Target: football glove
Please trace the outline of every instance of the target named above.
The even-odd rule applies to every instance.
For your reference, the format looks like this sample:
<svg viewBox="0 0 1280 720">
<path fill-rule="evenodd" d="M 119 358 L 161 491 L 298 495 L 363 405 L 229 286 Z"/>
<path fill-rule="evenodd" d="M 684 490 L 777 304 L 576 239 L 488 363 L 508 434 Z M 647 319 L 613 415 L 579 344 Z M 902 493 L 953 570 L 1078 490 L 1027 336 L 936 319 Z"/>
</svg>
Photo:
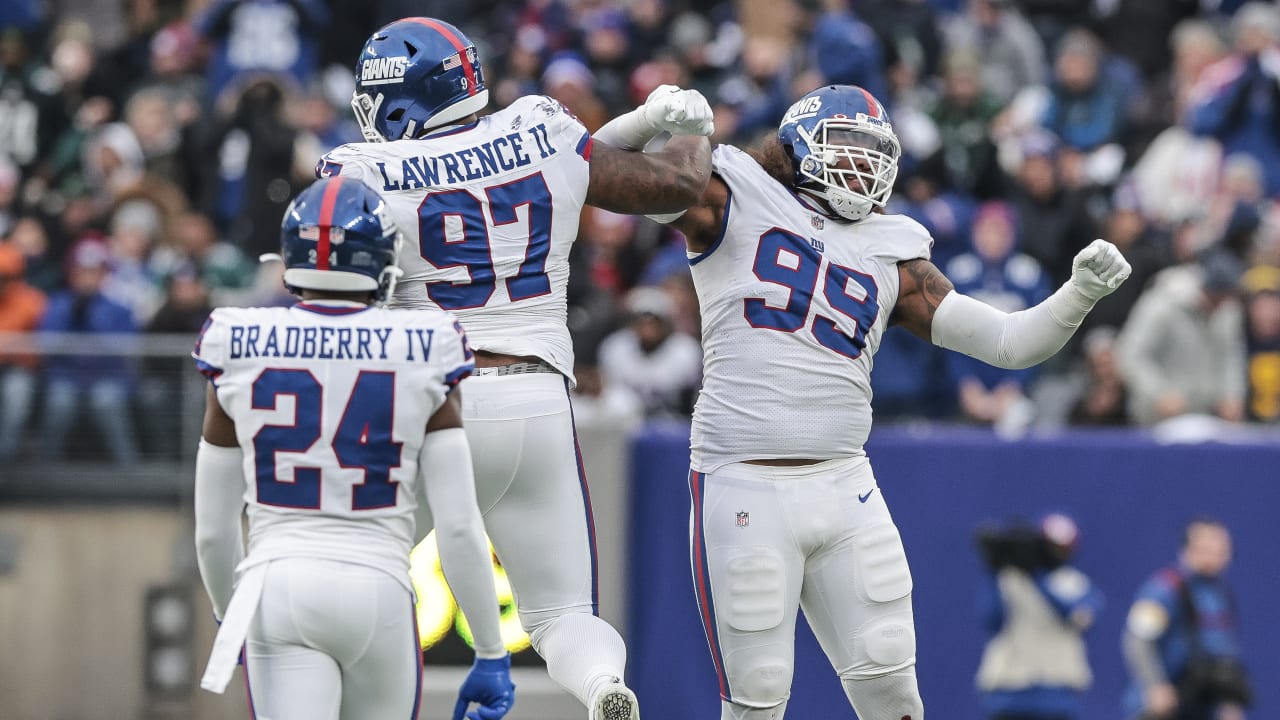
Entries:
<svg viewBox="0 0 1280 720">
<path fill-rule="evenodd" d="M 709 136 L 714 132 L 713 111 L 705 97 L 696 90 L 686 90 L 673 85 L 661 85 L 650 94 L 641 108 L 644 119 L 652 127 L 659 131 L 664 131 L 674 135 L 690 135 Z"/>
<path fill-rule="evenodd" d="M 1098 238 L 1075 256 L 1072 265 L 1071 281 L 1079 292 L 1091 302 L 1095 302 L 1118 288 L 1131 275 L 1131 267 L 1116 246 Z"/>
<path fill-rule="evenodd" d="M 459 697 L 454 709 L 453 720 L 463 720 L 464 716 L 469 720 L 501 720 L 510 709 L 514 701 L 514 685 L 510 678 L 510 654 L 494 659 L 477 658 L 460 689 Z M 474 710 L 467 712 L 471 703 L 475 703 L 479 706 Z"/>
</svg>

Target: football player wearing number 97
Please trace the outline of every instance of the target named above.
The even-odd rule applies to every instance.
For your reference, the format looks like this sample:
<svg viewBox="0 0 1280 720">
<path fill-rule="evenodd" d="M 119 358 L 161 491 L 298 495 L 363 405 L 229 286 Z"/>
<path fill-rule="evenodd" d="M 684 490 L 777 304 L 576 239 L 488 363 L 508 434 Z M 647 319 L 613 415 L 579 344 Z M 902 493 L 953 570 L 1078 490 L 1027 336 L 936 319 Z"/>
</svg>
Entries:
<svg viewBox="0 0 1280 720">
<path fill-rule="evenodd" d="M 356 67 L 356 89 L 352 104 L 366 141 L 339 147 L 320 159 L 317 175 L 363 178 L 386 198 L 391 216 L 406 232 L 405 271 L 391 305 L 400 309 L 444 309 L 459 316 L 475 348 L 477 370 L 467 382 L 462 412 L 475 466 L 478 498 L 493 546 L 511 582 L 522 625 L 555 681 L 582 701 L 593 720 L 633 720 L 639 715 L 636 697 L 624 684 L 625 646 L 617 631 L 597 616 L 594 528 L 585 475 L 579 457 L 568 392 L 574 381 L 571 338 L 566 324 L 569 257 L 584 203 L 621 213 L 671 213 L 685 209 L 700 196 L 710 175 L 711 108 L 700 94 L 671 87 L 658 88 L 642 106 L 604 127 L 594 136 L 555 99 L 530 95 L 481 118 L 489 99 L 485 75 L 474 45 L 458 28 L 435 18 L 401 18 L 374 33 L 367 41 Z M 632 152 L 663 131 L 679 136 L 655 154 Z"/>
<path fill-rule="evenodd" d="M 394 289 L 401 236 L 379 195 L 356 179 L 335 178 L 314 183 L 294 200 L 283 219 L 281 256 L 285 285 L 303 300 L 290 308 L 219 308 L 211 314 L 192 355 L 210 381 L 196 471 L 195 506 L 198 565 L 220 626 L 201 687 L 222 693 L 231 677 L 242 647 L 254 716 L 276 720 L 404 720 L 417 716 L 422 667 L 409 567 L 409 552 L 435 521 L 443 570 L 474 632 L 477 661 L 462 690 L 459 708 L 477 701 L 476 720 L 499 720 L 511 706 L 510 660 L 501 641 L 498 605 L 475 491 L 469 448 L 461 426 L 459 382 L 474 369 L 473 357 L 458 321 L 445 312 L 400 313 L 375 306 Z M 249 552 L 242 546 L 241 515 L 248 505 Z"/>
<path fill-rule="evenodd" d="M 826 86 L 795 102 L 759 154 L 723 145 L 713 150 L 713 177 L 698 204 L 680 216 L 663 218 L 685 233 L 702 314 L 705 382 L 694 413 L 690 483 L 692 504 L 691 549 L 694 581 L 719 683 L 723 719 L 778 720 L 784 713 L 792 680 L 794 624 L 801 607 L 862 720 L 922 720 L 923 708 L 916 684 L 912 581 L 900 538 L 863 448 L 871 423 L 871 361 L 886 327 L 896 323 L 923 338 L 998 366 L 1018 369 L 1046 360 L 1063 346 L 1098 299 L 1114 290 L 1131 271 L 1114 245 L 1098 240 L 1076 255 L 1072 278 L 1041 305 L 1009 315 L 956 292 L 929 259 L 931 239 L 923 227 L 905 217 L 880 213 L 894 185 L 901 148 L 882 104 L 859 86 Z"/>
</svg>

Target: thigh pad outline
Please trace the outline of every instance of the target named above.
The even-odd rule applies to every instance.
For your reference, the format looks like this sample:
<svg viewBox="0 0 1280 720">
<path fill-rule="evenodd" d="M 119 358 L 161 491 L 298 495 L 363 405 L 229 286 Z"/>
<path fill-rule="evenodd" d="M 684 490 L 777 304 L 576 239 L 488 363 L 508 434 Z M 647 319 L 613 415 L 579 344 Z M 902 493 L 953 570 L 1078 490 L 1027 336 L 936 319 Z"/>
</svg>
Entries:
<svg viewBox="0 0 1280 720">
<path fill-rule="evenodd" d="M 855 541 L 858 574 L 868 600 L 876 603 L 889 602 L 909 595 L 913 586 L 909 568 L 899 532 L 892 522 L 869 527 L 859 531 Z"/>
<path fill-rule="evenodd" d="M 732 628 L 744 632 L 758 632 L 774 628 L 782 623 L 786 615 L 786 576 L 783 558 L 779 552 L 768 546 L 726 548 L 723 580 L 726 584 L 727 593 L 716 593 L 728 602 L 717 603 L 717 609 Z"/>
</svg>

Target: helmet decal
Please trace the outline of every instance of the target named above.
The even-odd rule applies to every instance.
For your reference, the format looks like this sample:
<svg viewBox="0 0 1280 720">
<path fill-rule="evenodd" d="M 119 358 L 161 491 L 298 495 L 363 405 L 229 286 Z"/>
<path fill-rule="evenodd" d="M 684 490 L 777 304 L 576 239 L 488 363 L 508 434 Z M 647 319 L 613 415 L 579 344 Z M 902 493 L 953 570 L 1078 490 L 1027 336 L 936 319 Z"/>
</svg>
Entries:
<svg viewBox="0 0 1280 720">
<path fill-rule="evenodd" d="M 793 186 L 824 201 L 833 213 L 848 220 L 862 220 L 876 207 L 883 207 L 892 191 L 901 149 L 885 109 L 871 93 L 857 86 L 825 86 L 808 94 L 793 104 L 784 116 L 778 130 L 778 139 L 791 159 L 795 170 Z"/>
<path fill-rule="evenodd" d="M 371 292 L 379 301 L 390 296 L 400 271 L 396 264 L 402 236 L 387 213 L 385 201 L 373 190 L 360 181 L 338 176 L 318 180 L 293 199 L 281 222 L 281 255 L 263 257 L 282 260 L 285 265 L 284 285 L 294 292 L 304 289 L 337 292 Z"/>
<path fill-rule="evenodd" d="M 446 22 L 430 18 L 412 17 L 395 21 L 378 30 L 366 41 L 355 69 L 356 86 L 351 104 L 365 141 L 382 142 L 415 137 L 424 130 L 452 123 L 484 109 L 488 102 L 488 92 L 476 46 L 460 30 Z"/>
</svg>

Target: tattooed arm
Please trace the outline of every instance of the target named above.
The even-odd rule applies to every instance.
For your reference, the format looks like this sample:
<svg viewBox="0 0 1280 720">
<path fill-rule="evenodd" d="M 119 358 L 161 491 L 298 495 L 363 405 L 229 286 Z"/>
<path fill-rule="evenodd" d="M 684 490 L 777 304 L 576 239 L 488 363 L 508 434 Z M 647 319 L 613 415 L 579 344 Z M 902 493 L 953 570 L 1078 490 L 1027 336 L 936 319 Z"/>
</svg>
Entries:
<svg viewBox="0 0 1280 720">
<path fill-rule="evenodd" d="M 1129 276 L 1129 266 L 1114 245 L 1098 239 L 1075 257 L 1072 276 L 1060 289 L 1040 304 L 1018 312 L 1006 313 L 955 291 L 953 286 L 931 262 L 919 259 L 899 263 L 900 290 L 892 321 L 903 326 L 919 337 L 1002 368 L 1019 369 L 1043 362 L 1062 348 L 1097 301 L 1120 285 Z"/>
<path fill-rule="evenodd" d="M 934 316 L 943 299 L 954 290 L 954 286 L 932 262 L 922 259 L 914 259 L 899 263 L 900 292 L 890 323 L 901 325 L 913 334 L 927 341 L 932 341 L 931 330 Z"/>
<path fill-rule="evenodd" d="M 663 150 L 651 154 L 620 150 L 603 143 L 595 143 L 589 161 L 589 182 L 586 203 L 613 212 L 631 214 L 662 214 L 682 211 L 697 202 L 706 188 L 711 172 L 709 143 L 705 137 L 679 136 L 671 139 Z"/>
</svg>

